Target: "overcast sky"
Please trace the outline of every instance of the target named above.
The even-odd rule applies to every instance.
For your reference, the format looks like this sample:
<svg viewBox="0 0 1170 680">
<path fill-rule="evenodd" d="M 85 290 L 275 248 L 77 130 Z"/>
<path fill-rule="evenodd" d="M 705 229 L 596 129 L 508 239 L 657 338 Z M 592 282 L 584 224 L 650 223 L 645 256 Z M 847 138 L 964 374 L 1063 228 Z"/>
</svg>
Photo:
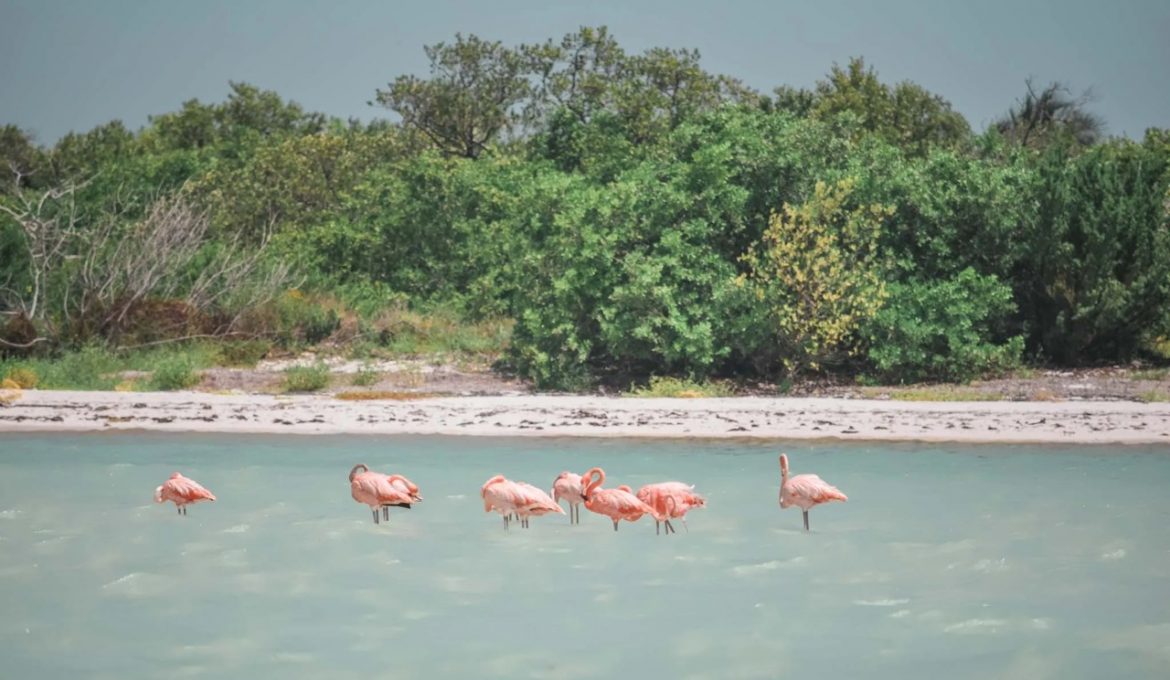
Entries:
<svg viewBox="0 0 1170 680">
<path fill-rule="evenodd" d="M 310 109 L 345 118 L 387 117 L 387 111 L 367 106 L 375 91 L 403 72 L 425 75 L 427 65 L 422 47 L 466 32 L 512 44 L 558 38 L 582 25 L 607 25 L 619 44 L 632 53 L 654 46 L 700 48 L 705 69 L 734 76 L 765 92 L 780 84 L 811 87 L 832 65 L 862 55 L 887 83 L 909 79 L 950 100 L 980 130 L 1021 96 L 1028 75 L 1040 83 L 1061 79 L 1079 91 L 1091 87 L 1097 98 L 1090 109 L 1104 117 L 1110 133 L 1140 137 L 1147 127 L 1170 127 L 1170 0 L 934 0 L 716 0 L 598 0 L 575 2 L 548 0 L 429 0 L 408 3 L 385 0 L 0 0 L 0 124 L 13 123 L 33 132 L 43 144 L 116 118 L 136 129 L 151 115 L 174 110 L 185 100 L 222 101 L 232 79 L 274 90 Z"/>
</svg>

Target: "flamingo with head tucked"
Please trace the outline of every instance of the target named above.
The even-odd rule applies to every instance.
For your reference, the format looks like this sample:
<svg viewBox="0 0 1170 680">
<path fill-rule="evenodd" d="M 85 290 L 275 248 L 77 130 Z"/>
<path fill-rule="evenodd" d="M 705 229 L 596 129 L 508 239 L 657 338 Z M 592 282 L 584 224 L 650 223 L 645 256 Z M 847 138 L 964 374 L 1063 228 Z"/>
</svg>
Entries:
<svg viewBox="0 0 1170 680">
<path fill-rule="evenodd" d="M 661 527 L 664 523 L 667 533 L 677 533 L 670 522 L 670 518 L 680 518 L 686 528 L 685 514 L 691 509 L 697 507 L 705 507 L 705 499 L 694 491 L 694 486 L 675 481 L 645 485 L 640 488 L 636 495 L 642 501 L 653 508 L 666 519 L 661 522 L 656 521 L 656 533 L 660 532 Z"/>
<path fill-rule="evenodd" d="M 417 501 L 405 485 L 410 482 L 399 476 L 390 476 L 372 471 L 364 464 L 357 464 L 350 471 L 351 494 L 355 501 L 367 505 L 372 509 L 374 522 L 380 524 L 379 509 L 387 520 L 389 506 L 409 508 Z M 398 481 L 392 481 L 392 477 L 398 477 Z"/>
<path fill-rule="evenodd" d="M 584 490 L 581 475 L 566 471 L 560 474 L 554 482 L 552 496 L 555 502 L 559 503 L 562 499 L 566 501 L 570 508 L 569 513 L 571 524 L 580 524 L 580 504 L 584 502 L 582 494 Z"/>
<path fill-rule="evenodd" d="M 563 509 L 544 491 L 526 482 L 514 482 L 518 496 L 518 503 L 516 511 L 522 527 L 529 528 L 529 516 L 541 516 L 554 513 L 565 514 Z"/>
<path fill-rule="evenodd" d="M 808 513 L 811 508 L 820 504 L 833 501 L 848 501 L 847 496 L 835 487 L 829 484 L 814 474 L 803 474 L 789 477 L 788 458 L 786 454 L 781 454 L 779 459 L 782 478 L 779 498 L 780 508 L 786 509 L 795 505 L 802 508 L 805 532 L 809 531 L 809 524 Z"/>
<path fill-rule="evenodd" d="M 207 489 L 194 480 L 185 477 L 178 472 L 174 472 L 170 478 L 155 490 L 154 499 L 156 503 L 172 502 L 176 505 L 178 514 L 187 515 L 187 505 L 203 501 L 215 501 L 216 497 Z"/>
<path fill-rule="evenodd" d="M 509 526 L 513 514 L 519 516 L 519 508 L 522 499 L 518 488 L 515 483 L 509 480 L 503 474 L 497 474 L 486 481 L 481 488 L 481 496 L 484 502 L 484 512 L 498 512 L 503 519 L 506 530 Z"/>
<path fill-rule="evenodd" d="M 585 507 L 592 512 L 609 517 L 613 523 L 614 531 L 618 530 L 619 521 L 623 520 L 633 522 L 648 514 L 660 521 L 664 521 L 666 517 L 636 497 L 628 486 L 622 485 L 615 489 L 604 489 L 600 487 L 605 480 L 605 472 L 596 466 L 581 476 L 585 488 L 582 495 Z"/>
</svg>

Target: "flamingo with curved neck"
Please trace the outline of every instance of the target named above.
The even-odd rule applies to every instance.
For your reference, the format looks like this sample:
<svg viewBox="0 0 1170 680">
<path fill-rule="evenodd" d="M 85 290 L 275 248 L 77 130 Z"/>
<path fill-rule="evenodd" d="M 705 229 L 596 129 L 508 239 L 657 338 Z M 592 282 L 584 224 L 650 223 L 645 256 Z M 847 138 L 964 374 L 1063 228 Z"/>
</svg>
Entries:
<svg viewBox="0 0 1170 680">
<path fill-rule="evenodd" d="M 413 494 L 408 487 L 414 485 L 400 475 L 387 475 L 369 470 L 367 464 L 359 463 L 352 468 L 348 476 L 351 486 L 351 495 L 357 502 L 368 505 L 372 510 L 374 522 L 380 524 L 379 509 L 381 509 L 382 518 L 389 520 L 389 507 L 400 507 L 408 509 L 416 502 L 421 501 L 421 496 L 417 496 L 417 486 Z"/>
<path fill-rule="evenodd" d="M 656 522 L 656 534 L 665 524 L 666 534 L 677 533 L 670 521 L 673 517 L 681 519 L 685 528 L 687 528 L 685 516 L 690 509 L 697 507 L 705 507 L 706 501 L 702 496 L 694 492 L 694 486 L 675 481 L 645 485 L 640 488 L 636 495 L 641 500 L 652 507 L 666 518 L 663 522 Z"/>
<path fill-rule="evenodd" d="M 636 497 L 626 484 L 614 489 L 604 489 L 600 487 L 605 482 L 605 471 L 597 466 L 581 476 L 584 484 L 583 501 L 587 510 L 609 517 L 613 523 L 614 530 L 618 531 L 619 521 L 635 522 L 644 515 L 649 515 L 660 521 L 665 520 L 665 516 Z"/>
</svg>

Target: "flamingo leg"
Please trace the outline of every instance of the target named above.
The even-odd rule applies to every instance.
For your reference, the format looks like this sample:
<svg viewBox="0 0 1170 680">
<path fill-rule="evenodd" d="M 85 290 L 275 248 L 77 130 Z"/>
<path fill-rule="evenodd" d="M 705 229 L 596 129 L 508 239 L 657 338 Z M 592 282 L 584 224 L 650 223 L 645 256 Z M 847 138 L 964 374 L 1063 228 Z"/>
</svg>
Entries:
<svg viewBox="0 0 1170 680">
<path fill-rule="evenodd" d="M 374 522 L 377 524 L 381 523 L 380 522 L 379 514 L 377 509 L 376 508 L 372 510 L 373 518 Z"/>
<path fill-rule="evenodd" d="M 660 533 L 661 526 L 661 522 L 657 520 L 656 521 L 656 535 L 659 535 Z"/>
<path fill-rule="evenodd" d="M 684 516 L 680 518 L 683 524 L 684 528 L 684 529 L 688 534 L 689 532 L 689 528 L 686 522 L 685 517 L 686 516 Z"/>
<path fill-rule="evenodd" d="M 807 510 L 803 510 L 803 514 L 804 528 L 806 532 L 809 531 L 809 518 Z"/>
<path fill-rule="evenodd" d="M 676 533 L 676 531 L 673 527 L 669 520 L 670 519 L 668 519 L 664 521 L 665 526 L 669 534 L 670 533 Z"/>
<path fill-rule="evenodd" d="M 387 516 L 389 515 L 388 510 L 388 506 L 382 506 L 383 518 L 384 519 L 388 521 L 389 517 Z"/>
<path fill-rule="evenodd" d="M 613 520 L 613 526 L 615 533 L 618 529 L 618 525 L 619 521 L 617 520 Z"/>
</svg>

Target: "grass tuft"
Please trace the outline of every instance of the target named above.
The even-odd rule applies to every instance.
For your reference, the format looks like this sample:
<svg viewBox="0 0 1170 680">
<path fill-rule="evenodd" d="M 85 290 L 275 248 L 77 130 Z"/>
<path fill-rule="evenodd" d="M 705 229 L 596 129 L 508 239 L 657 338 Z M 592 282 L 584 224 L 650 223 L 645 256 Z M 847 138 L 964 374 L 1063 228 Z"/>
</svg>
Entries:
<svg viewBox="0 0 1170 680">
<path fill-rule="evenodd" d="M 733 395 L 733 391 L 727 383 L 715 381 L 705 381 L 699 382 L 685 379 L 670 377 L 651 377 L 649 385 L 629 390 L 628 396 L 643 398 L 693 398 L 726 397 Z"/>
<path fill-rule="evenodd" d="M 310 366 L 293 366 L 285 369 L 284 374 L 283 391 L 288 392 L 315 392 L 328 386 L 330 377 L 329 367 L 322 363 L 318 363 Z"/>
</svg>

